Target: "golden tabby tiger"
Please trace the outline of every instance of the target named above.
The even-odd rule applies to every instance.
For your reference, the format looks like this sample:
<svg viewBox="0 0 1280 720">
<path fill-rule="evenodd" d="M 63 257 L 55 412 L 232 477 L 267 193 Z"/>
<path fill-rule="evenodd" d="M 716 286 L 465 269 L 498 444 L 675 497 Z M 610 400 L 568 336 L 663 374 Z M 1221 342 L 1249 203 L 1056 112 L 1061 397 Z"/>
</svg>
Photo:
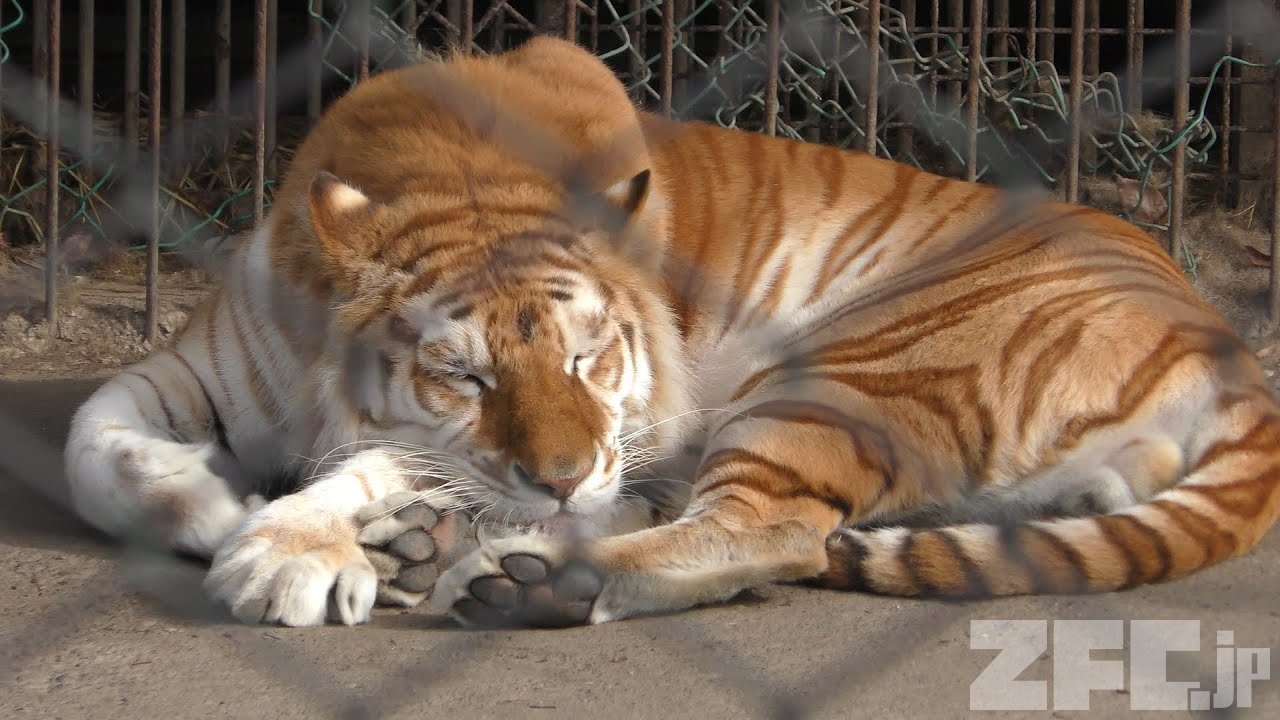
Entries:
<svg viewBox="0 0 1280 720">
<path fill-rule="evenodd" d="M 1035 204 L 864 154 L 638 113 L 605 65 L 567 42 L 541 38 L 499 57 L 457 57 L 389 72 L 362 83 L 328 110 L 297 153 L 268 222 L 238 252 L 224 285 L 175 344 L 109 382 L 79 411 L 66 455 L 82 514 L 115 533 L 146 528 L 175 547 L 214 558 L 206 587 L 244 619 L 297 625 L 365 621 L 376 599 L 413 605 L 426 596 L 467 623 L 594 623 L 725 599 L 756 583 L 803 580 L 892 594 L 970 596 L 1109 590 L 1179 577 L 1252 548 L 1277 518 L 1280 450 L 1276 407 L 1254 359 L 1148 235 L 1107 214 L 1058 203 Z M 508 530 L 461 558 L 444 553 L 462 529 L 456 508 Z M 388 555 L 452 565 L 434 582 L 405 582 L 370 561 Z M 249 513 L 242 499 L 272 476 L 306 470 L 306 486 Z M 439 526 L 418 499 L 452 520 Z"/>
</svg>

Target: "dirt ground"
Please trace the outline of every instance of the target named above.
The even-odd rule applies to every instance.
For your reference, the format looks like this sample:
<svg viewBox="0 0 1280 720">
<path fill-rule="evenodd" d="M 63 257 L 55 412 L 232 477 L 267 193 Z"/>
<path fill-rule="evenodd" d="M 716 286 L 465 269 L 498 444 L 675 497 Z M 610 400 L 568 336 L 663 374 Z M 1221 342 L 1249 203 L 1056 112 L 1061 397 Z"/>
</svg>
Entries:
<svg viewBox="0 0 1280 720">
<path fill-rule="evenodd" d="M 669 618 L 651 618 L 573 630 L 468 633 L 422 611 L 380 610 L 368 627 L 300 629 L 244 627 L 203 605 L 198 564 L 125 552 L 84 527 L 65 511 L 60 451 L 71 412 L 105 376 L 149 351 L 139 338 L 143 292 L 131 274 L 103 272 L 70 283 L 59 338 L 37 319 L 38 269 L 17 262 L 0 277 L 0 525 L 0 716 L 17 718 L 378 717 L 797 717 L 956 718 L 970 715 L 970 687 L 998 652 L 971 648 L 970 620 L 1169 619 L 1200 621 L 1201 650 L 1169 655 L 1168 679 L 1200 681 L 1202 689 L 1213 689 L 1215 632 L 1233 630 L 1236 647 L 1280 646 L 1280 533 L 1272 532 L 1252 554 L 1176 583 L 1098 597 L 1023 598 L 968 604 L 922 602 L 786 587 L 765 588 L 733 603 Z M 1268 271 L 1243 246 L 1265 251 L 1267 237 L 1241 216 L 1214 215 L 1188 224 L 1198 284 L 1261 355 L 1271 376 L 1280 364 L 1275 335 L 1262 320 Z M 172 335 L 208 286 L 198 272 L 168 271 L 162 283 L 162 336 Z M 1272 680 L 1254 684 L 1253 708 L 1235 717 L 1280 717 L 1280 683 Z M 1102 689 L 1091 694 L 1092 718 L 1130 715 L 1131 693 Z M 1020 680 L 1051 681 L 1054 661 L 1046 652 L 1019 676 Z M 1009 717 L 1067 717 L 1079 713 L 1046 711 L 1000 714 Z M 1125 659 L 1124 651 L 1093 651 L 1095 660 Z"/>
</svg>

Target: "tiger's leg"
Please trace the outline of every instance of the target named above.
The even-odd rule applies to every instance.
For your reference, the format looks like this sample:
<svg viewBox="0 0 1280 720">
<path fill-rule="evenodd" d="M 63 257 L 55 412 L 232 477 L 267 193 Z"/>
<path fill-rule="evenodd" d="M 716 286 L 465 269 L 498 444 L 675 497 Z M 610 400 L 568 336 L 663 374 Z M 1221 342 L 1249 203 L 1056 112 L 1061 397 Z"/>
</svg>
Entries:
<svg viewBox="0 0 1280 720">
<path fill-rule="evenodd" d="M 238 464 L 219 440 L 221 425 L 217 413 L 190 363 L 177 348 L 158 352 L 107 381 L 75 413 L 64 453 L 73 507 L 83 519 L 114 537 L 136 535 L 200 557 L 210 557 L 225 537 L 244 519 L 247 510 L 241 498 L 251 489 L 240 477 Z"/>
<path fill-rule="evenodd" d="M 435 552 L 428 537 L 417 538 L 413 532 L 433 530 L 437 520 L 431 508 L 416 503 L 419 494 L 409 491 L 412 482 L 397 465 L 394 457 L 374 448 L 351 456 L 332 472 L 296 492 L 277 499 L 252 514 L 216 553 L 204 587 L 245 623 L 269 622 L 294 626 L 321 625 L 328 617 L 349 625 L 368 621 L 378 590 L 378 571 L 366 555 L 366 546 L 379 546 L 396 538 L 405 538 L 394 550 L 420 560 L 430 559 Z M 424 548 L 408 547 L 415 539 L 428 543 Z"/>
<path fill-rule="evenodd" d="M 696 605 L 726 600 L 745 589 L 771 582 L 800 580 L 816 576 L 827 567 L 825 539 L 851 516 L 859 514 L 878 495 L 888 476 L 884 448 L 877 437 L 862 437 L 845 428 L 795 423 L 776 418 L 749 418 L 731 423 L 714 438 L 700 470 L 693 500 L 683 517 L 669 525 L 580 543 L 548 537 L 514 537 L 487 543 L 441 577 L 434 591 L 433 605 L 470 625 L 526 624 L 543 625 L 594 624 L 636 615 L 679 610 Z M 806 453 L 788 452 L 795 447 L 810 448 Z"/>
</svg>

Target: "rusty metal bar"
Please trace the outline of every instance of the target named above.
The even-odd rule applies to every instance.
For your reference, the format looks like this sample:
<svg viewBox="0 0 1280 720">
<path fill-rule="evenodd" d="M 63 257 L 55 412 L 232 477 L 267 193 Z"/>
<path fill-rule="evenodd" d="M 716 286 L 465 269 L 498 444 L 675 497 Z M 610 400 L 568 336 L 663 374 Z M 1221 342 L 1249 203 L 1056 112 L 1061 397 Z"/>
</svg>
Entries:
<svg viewBox="0 0 1280 720">
<path fill-rule="evenodd" d="M 1185 128 L 1189 107 L 1190 39 L 1190 0 L 1177 0 L 1175 29 L 1177 34 L 1176 45 L 1176 79 L 1174 89 L 1174 135 L 1179 139 Z M 1180 141 L 1175 145 L 1170 203 L 1169 233 L 1170 251 L 1174 261 L 1180 264 L 1183 260 L 1181 237 L 1185 192 L 1186 144 Z"/>
<path fill-rule="evenodd" d="M 940 0 L 932 0 L 931 6 L 929 43 L 930 47 L 930 57 L 937 57 L 940 46 L 938 35 L 940 24 Z M 929 71 L 929 100 L 934 109 L 936 109 L 938 82 L 938 70 L 934 68 Z"/>
<path fill-rule="evenodd" d="M 95 4 L 94 0 L 79 0 L 79 34 L 78 61 L 79 65 L 78 88 L 78 97 L 81 109 L 81 122 L 79 142 L 80 155 L 87 157 L 92 153 L 94 134 L 94 121 L 93 106 L 94 88 Z"/>
<path fill-rule="evenodd" d="M 953 28 L 957 29 L 952 38 L 956 48 L 963 47 L 965 39 L 963 34 L 958 30 L 964 26 L 964 12 L 965 0 L 950 0 L 950 8 L 951 14 L 950 21 Z M 956 109 L 960 106 L 963 90 L 961 81 L 953 77 L 948 83 L 951 106 Z"/>
<path fill-rule="evenodd" d="M 1068 102 L 1068 116 L 1069 128 L 1065 190 L 1064 199 L 1071 204 L 1077 202 L 1079 197 L 1079 178 L 1081 155 L 1081 108 L 1084 56 L 1085 0 L 1073 0 L 1071 14 L 1070 72 Z"/>
<path fill-rule="evenodd" d="M 992 24 L 999 29 L 994 40 L 992 55 L 998 58 L 1003 57 L 1008 57 L 1010 52 L 1010 38 L 1006 29 L 1009 25 L 1009 0 L 994 0 Z M 1003 75 L 1008 71 L 1008 60 L 996 60 L 996 74 Z"/>
<path fill-rule="evenodd" d="M 1219 170 L 1220 179 L 1220 202 L 1226 207 L 1230 187 L 1232 140 L 1231 122 L 1232 112 L 1233 63 L 1223 64 L 1222 81 L 1222 145 Z M 1234 49 L 1232 31 L 1234 24 L 1233 11 L 1234 3 L 1227 3 L 1225 7 L 1224 55 L 1232 57 Z"/>
<path fill-rule="evenodd" d="M 914 129 L 908 124 L 904 124 L 899 131 L 899 147 L 902 157 L 911 157 L 914 152 Z M 908 25 L 907 32 L 914 32 L 918 6 L 916 0 L 904 0 L 903 7 L 903 13 L 907 20 Z M 915 75 L 916 69 L 913 48 L 904 46 L 901 50 L 901 59 L 905 64 L 906 74 Z M 833 80 L 833 85 L 837 84 Z"/>
<path fill-rule="evenodd" d="M 278 122 L 278 33 L 279 27 L 278 0 L 268 0 L 268 31 L 267 35 L 265 92 L 266 110 L 264 133 L 265 133 L 265 156 L 266 168 L 264 172 L 271 177 L 277 177 L 277 165 L 276 152 L 278 136 L 277 128 Z M 367 45 L 367 32 L 365 36 Z"/>
<path fill-rule="evenodd" d="M 170 43 L 169 112 L 170 119 L 169 132 L 173 147 L 182 148 L 185 143 L 182 121 L 185 113 L 185 88 L 187 52 L 186 45 L 187 23 L 186 16 L 187 0 L 170 0 L 171 13 L 170 20 Z"/>
<path fill-rule="evenodd" d="M 776 134 L 778 107 L 778 92 L 780 41 L 781 32 L 780 21 L 780 0 L 769 0 L 767 8 L 767 36 L 766 40 L 767 48 L 767 71 L 764 103 L 765 119 L 765 132 L 771 136 Z"/>
<path fill-rule="evenodd" d="M 314 125 L 321 113 L 323 102 L 322 96 L 323 88 L 323 43 L 322 28 L 319 16 L 323 14 L 323 0 L 310 0 L 307 33 L 308 44 L 311 55 L 311 65 L 308 69 L 307 116 L 309 124 Z"/>
<path fill-rule="evenodd" d="M 675 0 L 662 0 L 662 32 L 660 96 L 662 114 L 667 117 L 672 117 L 673 68 L 674 52 Z"/>
<path fill-rule="evenodd" d="M 416 27 L 418 23 L 417 2 L 406 2 L 401 11 L 401 15 L 400 24 L 402 28 L 407 29 Z"/>
<path fill-rule="evenodd" d="M 127 0 L 126 5 L 125 52 L 125 82 L 124 123 L 126 165 L 129 170 L 136 170 L 138 154 L 140 112 L 141 38 L 141 0 Z"/>
<path fill-rule="evenodd" d="M 59 116 L 60 86 L 60 41 L 61 5 L 60 0 L 49 0 L 45 8 L 46 32 L 44 47 L 46 52 L 45 67 L 47 79 L 47 111 L 46 186 L 45 268 L 45 315 L 51 336 L 59 337 L 58 287 L 57 282 L 60 262 L 59 243 L 59 211 L 58 207 L 59 183 L 59 140 L 60 120 Z M 33 27 L 34 34 L 40 34 L 41 27 Z"/>
<path fill-rule="evenodd" d="M 462 0 L 460 13 L 461 15 L 460 32 L 462 45 L 466 54 L 471 54 L 473 49 L 474 25 L 474 13 L 473 0 Z"/>
<path fill-rule="evenodd" d="M 216 63 L 214 71 L 214 105 L 220 115 L 229 115 L 232 110 L 232 0 L 218 0 L 218 19 L 214 20 L 214 52 Z"/>
<path fill-rule="evenodd" d="M 1055 33 L 1053 32 L 1056 28 L 1056 7 L 1055 0 L 1039 0 L 1041 6 L 1040 17 L 1042 23 L 1041 27 L 1048 31 L 1044 33 L 1044 41 L 1040 45 L 1040 59 L 1051 63 L 1055 63 Z"/>
<path fill-rule="evenodd" d="M 1145 8 L 1143 0 L 1128 0 L 1127 37 L 1127 67 L 1125 109 L 1135 110 L 1141 107 L 1143 91 L 1143 61 L 1144 39 L 1143 33 Z"/>
<path fill-rule="evenodd" d="M 255 227 L 261 225 L 264 215 L 265 147 L 267 32 L 268 0 L 256 0 L 254 40 L 254 134 L 253 138 L 254 150 L 253 183 L 253 219 Z"/>
<path fill-rule="evenodd" d="M 577 43 L 577 29 L 578 0 L 565 0 L 565 27 L 564 32 L 566 40 Z"/>
<path fill-rule="evenodd" d="M 362 82 L 368 78 L 370 63 L 370 35 L 372 31 L 372 0 L 363 0 L 356 5 L 362 17 L 357 25 L 358 43 L 357 78 L 357 82 Z M 270 0 L 270 5 L 273 10 L 277 0 Z"/>
<path fill-rule="evenodd" d="M 1026 56 L 1033 61 L 1038 57 L 1037 53 L 1038 49 L 1038 18 L 1037 13 L 1038 3 L 1034 0 L 1027 0 L 1027 13 L 1028 11 L 1026 32 L 1027 36 L 1027 47 Z"/>
<path fill-rule="evenodd" d="M 1089 0 L 1086 9 L 1086 29 L 1084 53 L 1084 72 L 1086 77 L 1090 79 L 1096 79 L 1100 70 L 1100 26 L 1101 22 L 1100 9 L 1100 0 Z"/>
<path fill-rule="evenodd" d="M 1273 260 L 1270 265 L 1269 286 L 1269 301 L 1270 319 L 1273 324 L 1280 323 L 1280 263 L 1274 259 L 1280 258 L 1280 158 L 1273 153 L 1272 159 L 1273 171 L 1271 239 L 1270 255 Z M 1280 69 L 1273 70 L 1273 103 L 1272 124 L 1273 148 L 1280 148 Z"/>
<path fill-rule="evenodd" d="M 144 321 L 144 338 L 152 342 L 157 338 L 158 318 L 158 283 L 160 230 L 161 110 L 162 76 L 162 11 L 164 0 L 151 0 L 149 33 L 150 41 L 149 125 L 148 136 L 150 151 L 150 231 L 147 237 L 147 255 L 145 275 L 146 291 Z"/>
<path fill-rule="evenodd" d="M 873 156 L 877 154 L 878 123 L 880 84 L 880 34 L 882 22 L 881 11 L 881 0 L 870 0 L 868 9 L 869 13 L 866 46 L 868 54 L 867 73 L 866 144 L 865 151 Z"/>
<path fill-rule="evenodd" d="M 5 96 L 3 80 L 3 67 L 4 63 L 0 61 L 0 109 L 4 107 L 4 100 Z M 0 0 L 0 26 L 4 26 L 4 2 Z M 3 138 L 4 126 L 4 113 L 0 111 L 0 138 Z"/>
<path fill-rule="evenodd" d="M 984 27 L 985 13 L 984 0 L 972 0 L 971 11 L 970 46 L 967 91 L 966 179 L 971 182 L 976 181 L 978 168 L 978 148 L 977 137 L 982 95 L 980 89 L 981 73 L 984 45 Z"/>
</svg>

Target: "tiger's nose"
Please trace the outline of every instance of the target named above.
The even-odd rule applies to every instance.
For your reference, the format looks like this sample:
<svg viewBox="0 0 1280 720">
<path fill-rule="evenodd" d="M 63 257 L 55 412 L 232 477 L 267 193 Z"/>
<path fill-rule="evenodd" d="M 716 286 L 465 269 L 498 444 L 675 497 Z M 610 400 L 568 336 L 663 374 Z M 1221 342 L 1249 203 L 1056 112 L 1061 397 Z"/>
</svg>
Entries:
<svg viewBox="0 0 1280 720">
<path fill-rule="evenodd" d="M 537 490 L 550 495 L 559 501 L 569 497 L 577 486 L 589 475 L 595 464 L 596 456 L 594 452 L 589 458 L 578 460 L 563 456 L 545 464 L 516 461 L 512 462 L 512 472 L 522 482 Z"/>
</svg>

